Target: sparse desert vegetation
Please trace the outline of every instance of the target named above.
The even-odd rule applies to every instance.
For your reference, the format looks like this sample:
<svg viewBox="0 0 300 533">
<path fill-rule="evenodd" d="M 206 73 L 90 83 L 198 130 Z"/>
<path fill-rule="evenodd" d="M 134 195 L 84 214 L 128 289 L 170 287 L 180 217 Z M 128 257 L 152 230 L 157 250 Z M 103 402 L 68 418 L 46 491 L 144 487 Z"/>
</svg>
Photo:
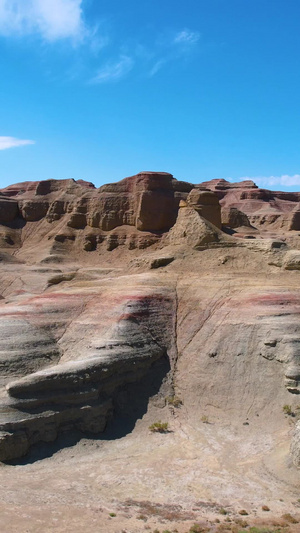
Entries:
<svg viewBox="0 0 300 533">
<path fill-rule="evenodd" d="M 166 397 L 166 402 L 167 404 L 176 408 L 181 407 L 183 403 L 182 399 L 179 396 L 173 395 Z"/>
<path fill-rule="evenodd" d="M 283 407 L 283 411 L 286 415 L 291 416 L 293 416 L 294 413 L 293 412 L 291 405 L 285 404 Z"/>
<path fill-rule="evenodd" d="M 168 431 L 168 424 L 169 423 L 165 422 L 157 421 L 159 422 L 155 422 L 149 426 L 149 430 L 153 433 L 167 433 Z"/>
</svg>

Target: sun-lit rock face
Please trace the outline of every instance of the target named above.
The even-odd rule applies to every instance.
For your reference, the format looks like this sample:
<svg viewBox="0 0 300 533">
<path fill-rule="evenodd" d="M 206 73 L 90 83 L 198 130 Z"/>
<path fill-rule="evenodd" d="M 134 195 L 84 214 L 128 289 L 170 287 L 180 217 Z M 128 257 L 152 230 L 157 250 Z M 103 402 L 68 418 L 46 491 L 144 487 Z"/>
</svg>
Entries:
<svg viewBox="0 0 300 533">
<path fill-rule="evenodd" d="M 222 179 L 216 179 L 199 184 L 215 192 L 219 199 L 222 209 L 233 207 L 246 214 L 251 224 L 260 228 L 269 227 L 276 230 L 284 229 L 289 230 L 300 230 L 300 217 L 299 212 L 300 192 L 290 192 L 272 191 L 258 188 L 256 184 L 250 180 L 237 183 L 232 183 Z"/>
<path fill-rule="evenodd" d="M 175 180 L 171 174 L 160 172 L 142 172 L 133 176 L 116 183 L 105 185 L 97 189 L 91 183 L 80 180 L 49 180 L 38 182 L 26 182 L 7 187 L 0 192 L 0 223 L 6 224 L 0 235 L 0 240 L 18 249 L 21 233 L 36 244 L 41 235 L 47 236 L 49 253 L 54 254 L 62 249 L 57 243 L 66 243 L 75 250 L 94 251 L 102 242 L 110 251 L 122 244 L 131 249 L 148 247 L 158 241 L 162 233 L 167 231 L 175 224 L 180 200 L 185 199 L 192 188 L 191 184 Z M 32 222 L 39 222 L 38 226 L 32 226 Z"/>
<path fill-rule="evenodd" d="M 163 235 L 167 234 L 176 222 L 180 204 L 184 205 L 195 211 L 199 216 L 219 229 L 223 226 L 235 231 L 238 237 L 257 236 L 260 231 L 297 231 L 299 227 L 299 193 L 283 193 L 261 190 L 252 182 L 230 183 L 223 180 L 214 180 L 195 186 L 187 182 L 177 181 L 171 174 L 160 172 L 141 172 L 136 175 L 96 189 L 91 183 L 81 180 L 49 180 L 37 182 L 25 182 L 10 186 L 0 191 L 0 241 L 0 247 L 13 251 L 22 259 L 29 260 L 33 250 L 37 249 L 44 254 L 43 260 L 49 261 L 49 256 L 56 256 L 58 261 L 73 254 L 75 256 L 84 252 L 100 252 L 104 249 L 111 251 L 121 246 L 131 250 L 136 249 L 144 249 L 155 244 L 159 244 Z"/>
<path fill-rule="evenodd" d="M 0 203 L 0 460 L 8 460 L 25 455 L 33 444 L 53 441 L 59 433 L 76 431 L 100 435 L 111 420 L 121 420 L 128 430 L 153 407 L 164 410 L 167 397 L 178 395 L 183 400 L 187 419 L 200 434 L 203 413 L 216 424 L 230 426 L 238 435 L 242 426 L 251 424 L 252 437 L 265 431 L 275 450 L 279 436 L 291 442 L 291 429 L 287 422 L 295 421 L 300 390 L 300 350 L 299 234 L 284 224 L 272 225 L 272 232 L 254 225 L 252 215 L 229 203 L 230 198 L 242 197 L 244 202 L 265 202 L 272 207 L 274 198 L 250 182 L 228 185 L 222 181 L 209 183 L 214 190 L 177 181 L 168 173 L 141 172 L 137 175 L 96 189 L 88 182 L 65 180 L 23 183 L 1 190 Z M 299 441 L 297 428 L 291 448 L 292 463 L 298 468 Z M 275 193 L 277 208 L 281 202 L 296 203 L 298 194 L 286 197 L 282 193 Z M 295 416 L 287 420 L 283 405 L 289 405 Z"/>
<path fill-rule="evenodd" d="M 27 182 L 8 187 L 2 190 L 2 197 L 0 203 L 2 217 L 4 221 L 14 220 L 19 215 L 26 221 L 38 221 L 45 217 L 50 222 L 58 220 L 64 215 L 68 215 L 68 225 L 78 230 L 87 226 L 98 228 L 104 231 L 109 231 L 119 226 L 126 225 L 134 226 L 143 231 L 159 231 L 168 230 L 175 222 L 180 198 L 186 196 L 192 187 L 190 184 L 176 181 L 169 173 L 142 172 L 136 175 L 113 184 L 105 185 L 96 190 L 90 182 L 67 180 L 50 180 L 38 182 Z"/>
</svg>

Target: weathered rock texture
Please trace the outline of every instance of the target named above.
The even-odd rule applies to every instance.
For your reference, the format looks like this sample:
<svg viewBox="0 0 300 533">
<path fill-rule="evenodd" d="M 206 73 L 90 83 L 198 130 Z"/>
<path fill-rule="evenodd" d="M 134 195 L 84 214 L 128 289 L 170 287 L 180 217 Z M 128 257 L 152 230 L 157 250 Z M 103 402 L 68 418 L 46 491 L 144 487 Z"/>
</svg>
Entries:
<svg viewBox="0 0 300 533">
<path fill-rule="evenodd" d="M 270 226 L 275 229 L 300 230 L 300 192 L 286 192 L 272 191 L 258 188 L 255 183 L 249 180 L 238 183 L 232 183 L 222 179 L 216 179 L 200 184 L 216 193 L 220 201 L 222 208 L 231 208 L 233 207 L 246 214 L 251 223 L 255 226 L 262 228 Z"/>
<path fill-rule="evenodd" d="M 121 419 L 130 427 L 147 413 L 169 413 L 165 398 L 179 395 L 184 405 L 183 427 L 202 435 L 204 419 L 211 420 L 216 427 L 229 427 L 245 443 L 244 426 L 251 426 L 251 439 L 265 432 L 270 453 L 283 441 L 289 446 L 291 429 L 282 406 L 290 405 L 296 421 L 300 390 L 300 316 L 298 211 L 300 195 L 259 190 L 252 182 L 233 184 L 218 179 L 196 186 L 176 180 L 168 173 L 144 172 L 98 189 L 88 182 L 69 180 L 21 183 L 0 190 L 0 386 L 0 460 L 10 460 L 25 455 L 33 444 L 55 440 L 60 433 L 77 431 L 100 435 L 111 421 Z M 299 432 L 297 428 L 291 449 L 294 467 L 299 467 Z M 260 437 L 257 454 L 262 453 L 266 441 Z"/>
<path fill-rule="evenodd" d="M 291 453 L 294 465 L 299 468 L 300 468 L 300 423 L 299 421 L 296 425 L 296 426 L 292 440 L 291 449 Z"/>
</svg>

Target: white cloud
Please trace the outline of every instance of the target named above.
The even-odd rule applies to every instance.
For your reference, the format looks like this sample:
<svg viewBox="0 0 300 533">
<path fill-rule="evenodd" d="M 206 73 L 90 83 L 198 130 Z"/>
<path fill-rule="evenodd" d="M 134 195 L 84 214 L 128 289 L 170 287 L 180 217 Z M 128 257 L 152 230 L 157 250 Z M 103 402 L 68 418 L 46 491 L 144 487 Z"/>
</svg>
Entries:
<svg viewBox="0 0 300 533">
<path fill-rule="evenodd" d="M 35 144 L 35 141 L 29 140 L 24 140 L 18 139 L 14 137 L 4 136 L 0 136 L 0 150 L 5 150 L 10 148 L 22 146 Z"/>
<path fill-rule="evenodd" d="M 194 32 L 190 30 L 186 29 L 184 29 L 175 36 L 173 43 L 176 44 L 188 45 L 192 45 L 196 44 L 199 40 L 200 39 L 200 35 L 198 32 Z"/>
<path fill-rule="evenodd" d="M 167 59 L 161 59 L 157 61 L 156 62 L 151 69 L 149 73 L 150 78 L 151 77 L 155 75 L 163 66 L 166 63 Z"/>
<path fill-rule="evenodd" d="M 134 60 L 130 57 L 125 55 L 121 55 L 118 61 L 113 63 L 112 62 L 108 63 L 102 68 L 97 72 L 96 76 L 92 79 L 90 83 L 98 84 L 117 81 L 127 75 L 132 69 L 134 65 Z"/>
<path fill-rule="evenodd" d="M 148 75 L 151 77 L 161 70 L 163 66 L 172 62 L 185 59 L 192 54 L 200 38 L 200 33 L 190 30 L 186 28 L 175 34 L 168 32 L 164 33 L 157 41 L 157 52 L 156 57 L 158 57 L 149 71 Z"/>
<path fill-rule="evenodd" d="M 70 38 L 77 41 L 81 39 L 85 36 L 86 30 L 82 16 L 82 0 L 0 0 L 0 34 L 6 36 L 20 36 L 32 34 L 38 34 L 48 41 L 53 41 L 61 39 Z"/>
<path fill-rule="evenodd" d="M 295 174 L 293 175 L 269 176 L 245 177 L 239 178 L 240 181 L 251 180 L 258 184 L 261 187 L 269 187 L 280 186 L 287 187 L 300 186 L 300 174 Z"/>
</svg>

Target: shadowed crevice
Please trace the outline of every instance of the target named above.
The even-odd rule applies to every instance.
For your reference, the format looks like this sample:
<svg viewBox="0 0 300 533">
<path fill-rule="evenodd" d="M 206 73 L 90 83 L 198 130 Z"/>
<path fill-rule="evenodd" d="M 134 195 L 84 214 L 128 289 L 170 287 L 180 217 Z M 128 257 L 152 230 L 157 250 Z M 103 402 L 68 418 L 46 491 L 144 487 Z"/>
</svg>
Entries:
<svg viewBox="0 0 300 533">
<path fill-rule="evenodd" d="M 167 354 L 164 354 L 159 360 L 155 361 L 146 374 L 140 379 L 133 383 L 127 383 L 117 389 L 112 396 L 112 403 L 113 407 L 111 416 L 104 431 L 96 434 L 86 431 L 79 431 L 74 428 L 67 428 L 60 431 L 55 441 L 48 443 L 41 441 L 31 446 L 26 456 L 8 461 L 3 461 L 7 464 L 14 465 L 24 465 L 31 464 L 43 459 L 51 457 L 63 449 L 73 447 L 82 439 L 88 439 L 99 442 L 99 446 L 104 439 L 106 441 L 119 439 L 132 432 L 138 419 L 141 419 L 147 411 L 149 400 L 158 393 L 170 370 L 170 362 Z"/>
</svg>

